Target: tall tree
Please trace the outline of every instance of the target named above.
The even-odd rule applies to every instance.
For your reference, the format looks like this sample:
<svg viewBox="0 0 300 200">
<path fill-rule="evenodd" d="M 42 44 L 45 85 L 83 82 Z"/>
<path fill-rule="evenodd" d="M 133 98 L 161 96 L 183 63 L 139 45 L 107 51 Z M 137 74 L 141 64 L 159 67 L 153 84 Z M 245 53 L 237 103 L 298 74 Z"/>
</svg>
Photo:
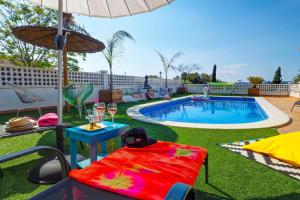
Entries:
<svg viewBox="0 0 300 200">
<path fill-rule="evenodd" d="M 206 84 L 208 82 L 212 82 L 212 76 L 208 74 L 204 73 L 199 74 L 198 72 L 194 72 L 196 73 L 191 73 L 187 75 L 187 80 L 194 84 Z"/>
<path fill-rule="evenodd" d="M 281 84 L 282 80 L 281 67 L 278 67 L 276 71 L 275 72 L 274 77 L 272 83 L 275 84 Z"/>
<path fill-rule="evenodd" d="M 122 30 L 116 32 L 109 38 L 108 39 L 106 43 L 106 48 L 103 52 L 103 54 L 109 66 L 110 72 L 110 90 L 113 90 L 113 75 L 112 68 L 116 58 L 121 57 L 121 56 L 123 52 L 123 43 L 125 39 L 128 39 L 135 42 L 134 38 L 127 32 Z"/>
<path fill-rule="evenodd" d="M 213 67 L 212 78 L 212 82 L 217 82 L 216 73 L 217 69 L 217 65 L 215 64 Z"/>
<path fill-rule="evenodd" d="M 200 68 L 200 66 L 196 64 L 181 64 L 177 66 L 175 66 L 175 70 L 176 70 L 181 73 L 181 78 L 183 85 L 184 86 L 186 82 L 188 74 L 189 74 L 193 71 L 199 70 Z"/>
<path fill-rule="evenodd" d="M 0 0 L 0 59 L 8 60 L 12 63 L 16 65 L 30 67 L 52 68 L 56 66 L 56 52 L 45 48 L 41 48 L 21 41 L 16 38 L 11 32 L 12 27 L 29 25 L 44 26 L 56 26 L 57 22 L 57 13 L 55 10 L 47 9 L 31 5 L 22 1 Z M 86 54 L 69 54 L 68 64 L 70 64 L 71 68 L 76 70 L 79 69 L 78 64 L 78 55 L 82 55 L 84 59 Z M 76 27 L 76 31 L 82 30 L 83 32 L 84 28 L 73 24 L 72 28 Z"/>
<path fill-rule="evenodd" d="M 183 85 L 184 86 L 186 82 L 188 77 L 188 73 L 186 72 L 182 72 L 181 75 L 181 80 L 184 82 L 182 83 Z"/>
<path fill-rule="evenodd" d="M 212 82 L 212 76 L 208 74 L 204 73 L 200 74 L 200 82 L 201 84 L 205 84 L 209 82 Z"/>
<path fill-rule="evenodd" d="M 175 68 L 175 66 L 173 65 L 176 59 L 177 59 L 184 54 L 182 52 L 178 52 L 172 56 L 170 60 L 169 60 L 159 52 L 157 51 L 156 51 L 160 58 L 163 65 L 164 70 L 165 74 L 165 88 L 168 88 L 168 73 L 170 68 L 176 69 Z"/>
<path fill-rule="evenodd" d="M 201 80 L 200 76 L 198 72 L 193 72 L 195 73 L 191 73 L 187 74 L 187 80 L 193 84 L 198 84 L 202 81 Z"/>
<path fill-rule="evenodd" d="M 155 78 L 156 79 L 160 77 L 157 75 L 148 75 L 148 78 Z"/>
</svg>

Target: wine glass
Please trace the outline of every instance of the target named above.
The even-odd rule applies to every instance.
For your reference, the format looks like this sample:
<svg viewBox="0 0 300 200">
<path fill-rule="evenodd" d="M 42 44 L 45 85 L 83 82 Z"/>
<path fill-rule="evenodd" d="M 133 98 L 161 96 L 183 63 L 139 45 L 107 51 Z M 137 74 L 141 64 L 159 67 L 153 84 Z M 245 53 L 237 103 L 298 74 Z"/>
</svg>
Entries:
<svg viewBox="0 0 300 200">
<path fill-rule="evenodd" d="M 105 113 L 106 109 L 106 106 L 104 102 L 100 102 L 100 103 L 95 104 L 95 108 L 98 115 L 100 119 L 99 120 L 100 123 L 102 123 Z"/>
<path fill-rule="evenodd" d="M 115 103 L 110 103 L 109 105 L 108 103 L 107 109 L 112 118 L 112 122 L 113 128 L 115 126 L 114 121 L 114 116 L 117 112 L 117 104 Z"/>
<path fill-rule="evenodd" d="M 87 114 L 85 118 L 89 121 L 90 126 L 93 126 L 94 120 L 94 113 L 93 109 L 89 109 L 88 111 L 87 109 Z"/>
</svg>

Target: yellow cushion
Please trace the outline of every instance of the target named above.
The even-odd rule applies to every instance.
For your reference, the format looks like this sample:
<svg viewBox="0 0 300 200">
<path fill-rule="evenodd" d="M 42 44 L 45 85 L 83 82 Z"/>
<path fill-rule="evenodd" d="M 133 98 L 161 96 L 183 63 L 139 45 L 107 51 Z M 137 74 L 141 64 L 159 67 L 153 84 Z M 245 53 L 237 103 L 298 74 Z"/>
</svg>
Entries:
<svg viewBox="0 0 300 200">
<path fill-rule="evenodd" d="M 300 167 L 300 131 L 296 132 L 270 137 L 248 145 L 243 146 L 244 149 L 250 150 L 256 152 L 265 154 L 277 159 L 284 161 L 291 164 L 292 165 Z"/>
</svg>

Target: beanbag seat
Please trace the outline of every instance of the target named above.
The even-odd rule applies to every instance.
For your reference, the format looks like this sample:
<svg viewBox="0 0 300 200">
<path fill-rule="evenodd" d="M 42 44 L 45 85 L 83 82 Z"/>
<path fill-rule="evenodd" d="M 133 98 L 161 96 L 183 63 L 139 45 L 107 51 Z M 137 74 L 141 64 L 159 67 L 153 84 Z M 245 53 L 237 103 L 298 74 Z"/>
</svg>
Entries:
<svg viewBox="0 0 300 200">
<path fill-rule="evenodd" d="M 264 154 L 277 159 L 285 162 L 297 167 L 300 167 L 300 131 L 296 132 L 285 134 L 280 135 L 267 138 L 254 143 L 243 146 L 244 149 L 250 150 L 255 152 Z"/>
</svg>

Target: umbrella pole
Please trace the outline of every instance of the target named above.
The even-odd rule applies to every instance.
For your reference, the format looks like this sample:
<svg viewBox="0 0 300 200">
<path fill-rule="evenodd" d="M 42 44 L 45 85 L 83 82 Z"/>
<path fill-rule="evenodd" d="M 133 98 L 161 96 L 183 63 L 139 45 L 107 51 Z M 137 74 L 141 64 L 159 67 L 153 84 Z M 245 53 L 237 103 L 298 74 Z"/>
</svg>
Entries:
<svg viewBox="0 0 300 200">
<path fill-rule="evenodd" d="M 67 52 L 66 47 L 63 52 L 63 72 L 64 76 L 63 78 L 64 82 L 63 86 L 64 85 L 65 88 L 68 84 L 68 74 L 67 59 Z M 66 107 L 66 111 L 69 112 L 70 112 L 70 106 L 66 101 L 65 103 Z"/>
<path fill-rule="evenodd" d="M 58 109 L 57 107 L 58 120 L 59 124 L 62 124 L 63 104 L 62 93 L 62 77 L 63 59 L 63 54 L 64 40 L 62 35 L 63 27 L 63 0 L 58 0 L 58 34 L 56 39 L 58 52 L 58 94 Z"/>
<path fill-rule="evenodd" d="M 65 49 L 63 52 L 63 70 L 64 78 L 63 76 L 64 80 L 64 86 L 67 86 L 68 84 L 68 74 L 67 59 L 67 52 Z"/>
</svg>

